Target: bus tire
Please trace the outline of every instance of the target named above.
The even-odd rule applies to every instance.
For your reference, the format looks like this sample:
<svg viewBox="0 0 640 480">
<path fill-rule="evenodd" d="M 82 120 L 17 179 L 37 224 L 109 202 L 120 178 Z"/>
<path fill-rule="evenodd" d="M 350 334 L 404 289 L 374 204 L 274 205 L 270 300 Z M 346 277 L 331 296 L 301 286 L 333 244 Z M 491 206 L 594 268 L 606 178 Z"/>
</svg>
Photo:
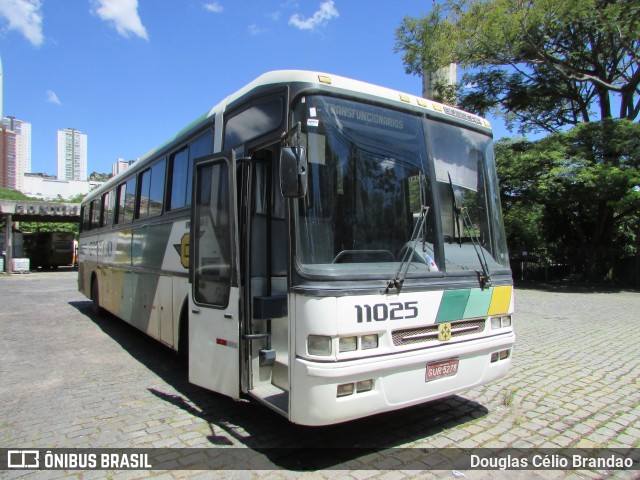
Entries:
<svg viewBox="0 0 640 480">
<path fill-rule="evenodd" d="M 189 357 L 189 331 L 188 324 L 189 324 L 187 300 L 184 301 L 179 320 L 178 343 L 178 358 L 180 362 L 185 365 L 188 365 Z"/>
<path fill-rule="evenodd" d="M 94 316 L 101 316 L 102 312 L 102 308 L 100 307 L 99 298 L 99 287 L 97 279 L 94 274 L 91 281 L 91 311 Z"/>
</svg>

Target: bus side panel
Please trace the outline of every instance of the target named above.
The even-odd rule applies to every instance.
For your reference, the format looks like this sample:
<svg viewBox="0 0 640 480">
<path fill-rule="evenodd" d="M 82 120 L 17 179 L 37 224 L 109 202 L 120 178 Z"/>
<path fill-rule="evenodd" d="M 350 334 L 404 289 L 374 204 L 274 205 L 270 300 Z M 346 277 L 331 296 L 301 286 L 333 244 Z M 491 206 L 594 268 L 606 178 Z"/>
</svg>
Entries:
<svg viewBox="0 0 640 480">
<path fill-rule="evenodd" d="M 183 277 L 173 276 L 172 279 L 173 305 L 173 346 L 177 351 L 179 339 L 179 332 L 180 314 L 181 316 L 183 306 L 185 306 L 188 319 L 188 301 L 189 285 L 187 277 Z"/>
<path fill-rule="evenodd" d="M 92 275 L 96 270 L 98 259 L 97 253 L 98 247 L 98 234 L 94 235 L 85 235 L 80 238 L 79 245 L 78 259 L 79 263 L 79 275 L 78 288 L 87 298 L 91 298 L 91 283 Z"/>
<path fill-rule="evenodd" d="M 96 235 L 84 235 L 81 241 L 78 284 L 79 290 L 90 299 L 92 275 L 97 277 L 101 307 L 153 337 L 172 347 L 177 348 L 180 312 L 188 295 L 188 249 L 187 220 L 181 220 L 176 222 L 143 226 L 139 228 L 100 233 Z"/>
<path fill-rule="evenodd" d="M 128 229 L 129 230 L 121 230 L 116 233 L 115 242 L 116 243 L 115 248 L 114 265 L 126 268 L 131 267 L 132 230 Z"/>
</svg>

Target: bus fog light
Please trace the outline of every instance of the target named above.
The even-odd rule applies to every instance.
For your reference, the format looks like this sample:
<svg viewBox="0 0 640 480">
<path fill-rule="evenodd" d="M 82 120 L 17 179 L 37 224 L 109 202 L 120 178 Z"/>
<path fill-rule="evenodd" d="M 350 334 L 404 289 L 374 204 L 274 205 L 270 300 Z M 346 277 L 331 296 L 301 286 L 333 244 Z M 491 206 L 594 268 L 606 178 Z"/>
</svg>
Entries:
<svg viewBox="0 0 640 480">
<path fill-rule="evenodd" d="M 492 317 L 491 320 L 491 330 L 501 328 L 501 318 L 499 317 Z"/>
<path fill-rule="evenodd" d="M 331 355 L 332 350 L 331 345 L 331 337 L 325 336 L 313 335 L 309 335 L 308 340 L 308 353 L 313 355 L 326 356 Z"/>
<path fill-rule="evenodd" d="M 337 390 L 337 397 L 342 397 L 352 395 L 354 392 L 354 387 L 355 387 L 354 383 L 350 383 L 348 384 L 338 385 Z"/>
<path fill-rule="evenodd" d="M 377 348 L 378 346 L 378 335 L 376 334 L 368 334 L 370 335 L 366 335 L 362 336 L 361 341 L 361 348 L 364 349 L 370 349 Z"/>
<path fill-rule="evenodd" d="M 340 352 L 344 352 L 355 351 L 357 348 L 357 337 L 353 336 L 351 337 L 343 337 L 339 339 L 339 350 Z"/>
<path fill-rule="evenodd" d="M 495 352 L 491 354 L 491 363 L 494 363 L 500 360 L 504 360 L 510 357 L 510 351 L 508 348 L 507 350 L 503 350 L 498 352 Z"/>
<path fill-rule="evenodd" d="M 371 391 L 373 387 L 373 381 L 374 380 L 370 379 L 368 380 L 360 381 L 356 383 L 356 389 L 357 393 Z"/>
<path fill-rule="evenodd" d="M 512 325 L 511 316 L 506 316 L 502 317 L 502 327 L 509 327 Z"/>
</svg>

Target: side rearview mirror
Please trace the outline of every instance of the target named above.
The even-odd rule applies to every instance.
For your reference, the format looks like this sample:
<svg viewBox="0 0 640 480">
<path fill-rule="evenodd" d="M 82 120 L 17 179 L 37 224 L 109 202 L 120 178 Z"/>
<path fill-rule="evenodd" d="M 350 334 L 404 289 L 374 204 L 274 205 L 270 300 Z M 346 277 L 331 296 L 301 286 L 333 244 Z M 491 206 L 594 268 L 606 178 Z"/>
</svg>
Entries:
<svg viewBox="0 0 640 480">
<path fill-rule="evenodd" d="M 282 148 L 280 156 L 280 184 L 282 195 L 287 198 L 301 198 L 305 196 L 307 191 L 307 161 L 306 152 L 303 147 L 296 147 L 288 146 Z"/>
</svg>

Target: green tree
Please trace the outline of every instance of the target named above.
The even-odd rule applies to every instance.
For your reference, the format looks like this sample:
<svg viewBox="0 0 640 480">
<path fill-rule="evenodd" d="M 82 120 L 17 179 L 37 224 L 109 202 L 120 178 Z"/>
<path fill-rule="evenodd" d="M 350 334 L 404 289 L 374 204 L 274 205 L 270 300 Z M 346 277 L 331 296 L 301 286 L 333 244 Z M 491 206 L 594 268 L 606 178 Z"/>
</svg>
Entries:
<svg viewBox="0 0 640 480">
<path fill-rule="evenodd" d="M 640 226 L 640 124 L 623 120 L 582 123 L 570 131 L 552 134 L 536 142 L 521 140 L 502 140 L 495 145 L 502 186 L 502 199 L 505 209 L 505 221 L 509 234 L 510 248 L 514 251 L 525 250 L 541 256 L 548 255 L 572 264 L 589 280 L 600 280 L 611 278 L 612 269 L 616 259 L 627 254 L 637 254 Z"/>
<path fill-rule="evenodd" d="M 638 125 L 634 123 L 640 113 L 640 0 L 448 0 L 423 18 L 405 18 L 397 32 L 397 50 L 402 52 L 407 73 L 415 74 L 435 70 L 455 61 L 466 71 L 458 88 L 458 107 L 484 115 L 503 116 L 509 128 L 525 133 L 534 131 L 552 134 L 537 142 L 507 141 L 497 144 L 498 172 L 503 184 L 505 218 L 512 251 L 524 250 L 571 260 L 583 259 L 580 267 L 589 279 L 602 279 L 610 275 L 613 257 L 637 251 L 638 216 L 640 179 L 638 175 Z"/>
<path fill-rule="evenodd" d="M 76 239 L 79 233 L 79 223 L 61 222 L 20 222 L 20 229 L 25 232 L 73 232 Z"/>
<path fill-rule="evenodd" d="M 555 132 L 564 127 L 607 118 L 636 119 L 640 112 L 640 0 L 449 0 L 446 4 L 434 5 L 432 12 L 422 18 L 405 18 L 396 33 L 396 49 L 402 52 L 407 73 L 421 75 L 424 70 L 433 72 L 454 61 L 467 70 L 458 89 L 458 103 L 462 108 L 483 115 L 502 115 L 509 126 L 522 132 L 535 131 Z"/>
<path fill-rule="evenodd" d="M 93 171 L 89 176 L 89 180 L 105 182 L 110 179 L 113 175 L 112 174 L 104 173 L 100 173 Z"/>
</svg>

